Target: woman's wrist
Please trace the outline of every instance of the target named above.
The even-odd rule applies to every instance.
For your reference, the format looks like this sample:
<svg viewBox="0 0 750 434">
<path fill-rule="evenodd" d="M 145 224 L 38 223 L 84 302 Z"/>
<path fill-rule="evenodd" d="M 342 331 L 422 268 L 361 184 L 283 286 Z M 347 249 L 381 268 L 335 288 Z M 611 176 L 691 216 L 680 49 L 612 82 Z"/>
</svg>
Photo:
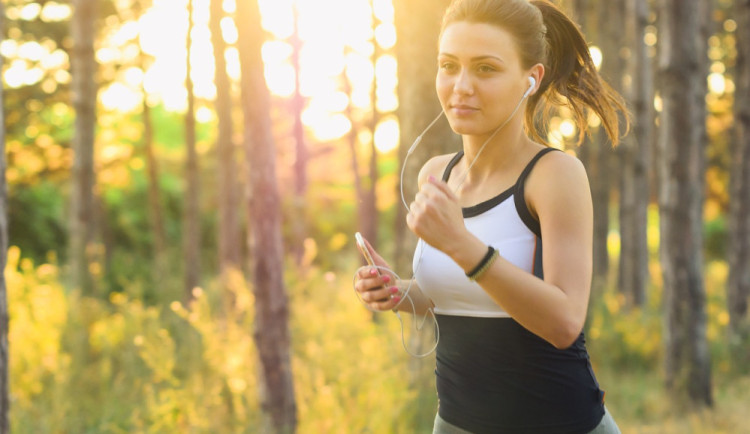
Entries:
<svg viewBox="0 0 750 434">
<path fill-rule="evenodd" d="M 488 250 L 488 245 L 469 233 L 467 237 L 459 239 L 451 250 L 444 252 L 458 265 L 463 269 L 465 273 L 473 270 L 485 256 Z"/>
</svg>

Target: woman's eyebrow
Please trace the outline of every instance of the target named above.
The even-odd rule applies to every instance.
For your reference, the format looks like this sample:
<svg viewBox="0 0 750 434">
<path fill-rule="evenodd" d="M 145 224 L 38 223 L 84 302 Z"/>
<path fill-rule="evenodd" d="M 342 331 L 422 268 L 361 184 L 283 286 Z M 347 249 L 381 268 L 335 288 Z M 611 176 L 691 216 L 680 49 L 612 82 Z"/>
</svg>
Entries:
<svg viewBox="0 0 750 434">
<path fill-rule="evenodd" d="M 489 59 L 492 59 L 502 63 L 504 63 L 503 59 L 497 56 L 491 55 L 479 55 L 481 56 L 476 56 L 471 58 L 470 60 L 473 61 L 477 61 Z M 440 57 L 446 57 L 454 59 L 458 59 L 458 56 L 449 53 L 441 52 L 437 55 Z"/>
</svg>

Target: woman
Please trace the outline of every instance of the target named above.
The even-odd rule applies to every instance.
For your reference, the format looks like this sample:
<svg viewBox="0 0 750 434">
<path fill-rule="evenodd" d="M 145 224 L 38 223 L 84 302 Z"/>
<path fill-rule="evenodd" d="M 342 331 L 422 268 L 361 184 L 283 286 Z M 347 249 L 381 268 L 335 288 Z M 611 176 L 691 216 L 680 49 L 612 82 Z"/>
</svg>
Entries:
<svg viewBox="0 0 750 434">
<path fill-rule="evenodd" d="M 408 227 L 421 239 L 415 256 L 416 282 L 408 293 L 420 311 L 434 309 L 441 333 L 436 355 L 436 380 L 439 402 L 434 433 L 616 433 L 620 431 L 604 407 L 604 393 L 599 387 L 590 364 L 582 332 L 589 297 L 592 268 L 592 205 L 586 172 L 578 159 L 543 145 L 544 132 L 536 127 L 548 121 L 548 106 L 567 102 L 582 135 L 587 127 L 587 109 L 597 114 L 614 145 L 619 139 L 618 112 L 624 112 L 623 100 L 600 79 L 579 29 L 561 11 L 548 1 L 504 0 L 455 0 L 445 13 L 440 36 L 436 90 L 444 112 L 453 130 L 463 137 L 463 150 L 457 154 L 436 156 L 426 163 L 418 175 L 419 190 L 406 218 Z M 355 289 L 372 310 L 404 309 L 391 277 L 370 267 L 358 270 Z M 387 267 L 387 263 L 368 246 L 378 266 Z M 514 116 L 522 108 L 526 117 Z"/>
</svg>

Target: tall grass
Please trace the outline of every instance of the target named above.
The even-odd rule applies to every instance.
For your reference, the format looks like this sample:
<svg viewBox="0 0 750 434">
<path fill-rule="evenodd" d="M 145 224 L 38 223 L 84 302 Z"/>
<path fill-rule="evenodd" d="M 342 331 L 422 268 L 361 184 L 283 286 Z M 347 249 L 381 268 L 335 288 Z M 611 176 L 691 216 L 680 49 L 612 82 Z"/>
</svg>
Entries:
<svg viewBox="0 0 750 434">
<path fill-rule="evenodd" d="M 195 301 L 188 306 L 166 298 L 150 306 L 139 299 L 140 283 L 131 281 L 122 292 L 113 293 L 107 298 L 86 298 L 60 284 L 60 269 L 54 260 L 37 265 L 21 257 L 18 248 L 10 248 L 7 272 L 10 315 L 11 424 L 13 433 L 120 433 L 124 432 L 169 433 L 258 433 L 262 424 L 258 392 L 258 364 L 253 339 L 254 300 L 251 287 L 239 273 L 223 286 L 216 281 L 195 292 Z M 374 315 L 359 305 L 350 286 L 356 263 L 341 259 L 341 271 L 318 269 L 309 254 L 302 266 L 290 267 L 286 277 L 291 304 L 292 362 L 301 433 L 395 433 L 430 432 L 436 404 L 432 373 L 435 358 L 411 359 L 402 348 L 399 322 L 391 312 Z M 626 306 L 624 297 L 608 286 L 593 298 L 588 325 L 588 343 L 596 373 L 607 394 L 607 404 L 624 433 L 742 433 L 750 400 L 750 376 L 738 375 L 730 364 L 725 336 L 727 323 L 724 289 L 726 263 L 713 261 L 706 268 L 709 330 L 714 371 L 716 406 L 702 413 L 681 414 L 662 386 L 661 296 L 656 277 L 646 306 L 637 309 Z"/>
</svg>

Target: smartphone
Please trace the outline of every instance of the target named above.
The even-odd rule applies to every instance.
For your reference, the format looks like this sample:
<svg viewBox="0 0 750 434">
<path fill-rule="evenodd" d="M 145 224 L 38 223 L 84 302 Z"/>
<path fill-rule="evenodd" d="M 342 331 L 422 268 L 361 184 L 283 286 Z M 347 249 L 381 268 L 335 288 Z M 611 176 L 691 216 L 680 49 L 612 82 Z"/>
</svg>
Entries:
<svg viewBox="0 0 750 434">
<path fill-rule="evenodd" d="M 369 251 L 366 246 L 365 242 L 362 236 L 359 232 L 355 232 L 355 238 L 356 244 L 361 253 L 364 257 L 367 262 L 370 266 L 375 266 L 375 263 Z M 378 269 L 378 275 L 380 272 Z"/>
</svg>

